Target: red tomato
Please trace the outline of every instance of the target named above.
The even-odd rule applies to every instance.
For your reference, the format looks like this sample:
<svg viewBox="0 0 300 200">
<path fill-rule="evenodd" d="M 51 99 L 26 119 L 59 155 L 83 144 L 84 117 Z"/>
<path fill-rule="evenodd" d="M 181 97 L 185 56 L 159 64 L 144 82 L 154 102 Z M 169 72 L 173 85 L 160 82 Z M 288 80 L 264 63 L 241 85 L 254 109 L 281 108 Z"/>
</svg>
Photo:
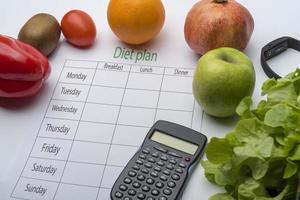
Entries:
<svg viewBox="0 0 300 200">
<path fill-rule="evenodd" d="M 67 41 L 74 45 L 81 47 L 86 47 L 92 45 L 95 40 L 96 36 L 96 28 L 95 24 L 90 16 L 86 13 L 80 10 L 72 10 L 70 11 L 64 15 L 61 21 L 61 28 L 64 35 Z"/>
</svg>

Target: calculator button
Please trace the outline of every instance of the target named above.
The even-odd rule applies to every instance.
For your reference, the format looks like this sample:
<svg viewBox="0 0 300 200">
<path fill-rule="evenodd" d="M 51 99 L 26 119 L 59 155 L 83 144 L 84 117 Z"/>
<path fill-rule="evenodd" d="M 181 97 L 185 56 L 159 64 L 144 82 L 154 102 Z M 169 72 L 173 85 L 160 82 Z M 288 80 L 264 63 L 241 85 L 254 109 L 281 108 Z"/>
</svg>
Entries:
<svg viewBox="0 0 300 200">
<path fill-rule="evenodd" d="M 171 195 L 172 193 L 173 192 L 169 189 L 167 188 L 163 190 L 163 193 L 166 195 Z"/>
<path fill-rule="evenodd" d="M 165 171 L 164 169 L 163 174 L 169 176 L 171 174 L 170 171 L 166 170 Z"/>
<path fill-rule="evenodd" d="M 134 177 L 138 174 L 137 173 L 133 171 L 129 171 L 128 174 L 130 177 Z"/>
<path fill-rule="evenodd" d="M 157 164 L 158 165 L 162 167 L 164 166 L 164 163 L 160 161 L 158 161 Z"/>
<path fill-rule="evenodd" d="M 150 187 L 146 185 L 145 185 L 143 186 L 142 187 L 142 191 L 146 192 L 150 191 Z"/>
<path fill-rule="evenodd" d="M 157 196 L 161 193 L 156 189 L 153 189 L 151 192 L 152 195 Z"/>
<path fill-rule="evenodd" d="M 165 181 L 167 181 L 168 178 L 166 176 L 162 175 L 158 178 L 160 178 L 160 180 Z"/>
<path fill-rule="evenodd" d="M 169 155 L 179 158 L 182 158 L 182 156 L 177 154 L 174 152 L 168 152 Z"/>
<path fill-rule="evenodd" d="M 129 184 L 133 181 L 129 178 L 125 178 L 124 181 L 124 183 Z"/>
<path fill-rule="evenodd" d="M 158 182 L 154 185 L 158 188 L 163 188 L 164 186 L 165 185 L 161 182 Z"/>
<path fill-rule="evenodd" d="M 129 188 L 127 186 L 122 184 L 122 186 L 121 184 L 119 188 L 121 191 L 125 191 Z"/>
<path fill-rule="evenodd" d="M 146 195 L 142 193 L 139 193 L 137 196 L 138 199 L 142 199 L 141 200 L 146 198 Z"/>
<path fill-rule="evenodd" d="M 159 167 L 155 167 L 154 170 L 158 172 L 162 171 L 161 170 L 161 168 Z"/>
<path fill-rule="evenodd" d="M 132 198 L 126 196 L 126 198 L 125 196 L 123 200 L 132 200 Z"/>
<path fill-rule="evenodd" d="M 167 161 L 169 159 L 165 156 L 161 156 L 160 159 L 164 161 Z"/>
<path fill-rule="evenodd" d="M 141 160 L 136 160 L 136 164 L 142 165 L 144 162 Z"/>
<path fill-rule="evenodd" d="M 144 181 L 145 180 L 145 176 L 141 175 L 138 175 L 137 178 L 139 181 Z"/>
<path fill-rule="evenodd" d="M 152 168 L 153 167 L 151 163 L 146 163 L 144 166 L 147 168 Z"/>
<path fill-rule="evenodd" d="M 146 182 L 147 184 L 152 185 L 155 181 L 153 179 L 149 178 L 146 180 Z"/>
<path fill-rule="evenodd" d="M 160 196 L 158 200 L 168 200 L 167 197 L 163 196 L 161 196 L 161 198 Z"/>
<path fill-rule="evenodd" d="M 136 191 L 132 189 L 130 189 L 129 191 L 128 189 L 128 194 L 132 196 L 136 195 Z"/>
<path fill-rule="evenodd" d="M 183 168 L 186 168 L 186 164 L 184 163 L 180 163 L 179 166 Z"/>
<path fill-rule="evenodd" d="M 170 170 L 173 170 L 174 168 L 174 166 L 172 165 L 167 165 L 166 168 Z"/>
<path fill-rule="evenodd" d="M 150 173 L 151 176 L 156 178 L 157 176 L 158 178 L 158 173 L 154 171 Z"/>
<path fill-rule="evenodd" d="M 135 182 L 131 185 L 135 188 L 140 188 L 141 184 L 139 182 Z"/>
<path fill-rule="evenodd" d="M 150 149 L 146 148 L 148 149 L 144 149 L 141 151 L 145 154 L 150 154 Z"/>
<path fill-rule="evenodd" d="M 177 161 L 173 159 L 172 158 L 169 162 L 172 164 L 176 165 L 177 163 Z"/>
<path fill-rule="evenodd" d="M 155 149 L 164 153 L 167 153 L 167 150 L 162 148 L 163 147 L 154 147 Z"/>
<path fill-rule="evenodd" d="M 142 154 L 143 155 L 139 155 L 139 158 L 145 160 L 146 158 L 146 156 Z"/>
<path fill-rule="evenodd" d="M 140 170 L 140 167 L 138 165 L 134 165 L 132 168 L 135 170 Z"/>
<path fill-rule="evenodd" d="M 142 173 L 147 174 L 149 173 L 149 170 L 144 168 L 144 169 L 141 170 Z"/>
<path fill-rule="evenodd" d="M 115 195 L 115 197 L 120 198 L 124 197 L 122 196 L 124 195 L 120 192 L 116 192 Z"/>
<path fill-rule="evenodd" d="M 176 183 L 172 181 L 171 181 L 167 183 L 168 187 L 172 188 L 176 187 Z"/>
<path fill-rule="evenodd" d="M 152 163 L 155 163 L 156 162 L 153 158 L 149 158 L 148 161 Z"/>
<path fill-rule="evenodd" d="M 151 156 L 155 158 L 158 158 L 159 156 L 159 154 L 157 153 L 152 153 Z"/>
<path fill-rule="evenodd" d="M 183 169 L 181 168 L 177 168 L 175 171 L 178 173 L 182 174 L 183 173 Z"/>
<path fill-rule="evenodd" d="M 191 160 L 191 158 L 190 157 L 186 157 L 185 160 L 186 162 L 190 162 Z"/>
<path fill-rule="evenodd" d="M 148 197 L 147 200 L 154 200 L 156 199 L 152 197 Z"/>
<path fill-rule="evenodd" d="M 174 174 L 171 176 L 173 180 L 179 180 L 180 178 L 181 177 L 177 174 Z"/>
</svg>

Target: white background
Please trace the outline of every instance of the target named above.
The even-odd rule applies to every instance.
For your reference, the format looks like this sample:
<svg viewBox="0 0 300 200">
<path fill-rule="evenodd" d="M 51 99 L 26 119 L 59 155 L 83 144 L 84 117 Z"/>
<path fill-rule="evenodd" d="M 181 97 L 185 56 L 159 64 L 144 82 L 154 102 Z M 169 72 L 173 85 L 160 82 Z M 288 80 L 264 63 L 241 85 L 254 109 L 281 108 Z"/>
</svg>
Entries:
<svg viewBox="0 0 300 200">
<path fill-rule="evenodd" d="M 66 43 L 62 35 L 60 45 L 50 59 L 53 70 L 51 76 L 39 94 L 33 98 L 16 100 L 0 99 L 0 200 L 8 200 L 12 189 L 24 165 L 19 165 L 15 163 L 25 163 L 44 115 L 65 58 L 100 60 L 112 60 L 113 51 L 116 46 L 124 46 L 111 32 L 106 19 L 106 10 L 108 1 L 100 0 L 45 0 L 41 1 L 31 0 L 24 1 L 18 0 L 10 0 L 0 3 L 0 34 L 16 37 L 23 24 L 33 15 L 41 12 L 45 12 L 54 15 L 59 21 L 66 12 L 72 9 L 81 9 L 89 13 L 93 18 L 97 26 L 98 33 L 95 45 L 87 50 L 77 49 Z M 267 78 L 262 71 L 259 60 L 261 47 L 275 38 L 288 35 L 300 39 L 300 27 L 299 23 L 300 11 L 300 0 L 240 0 L 239 2 L 249 9 L 255 19 L 255 29 L 248 47 L 245 51 L 254 63 L 257 79 L 254 97 L 256 103 L 260 98 L 260 88 L 263 81 Z M 195 67 L 198 57 L 188 47 L 184 41 L 183 30 L 184 20 L 188 11 L 196 1 L 192 0 L 179 1 L 171 0 L 163 0 L 166 12 L 166 20 L 163 30 L 155 40 L 142 47 L 150 50 L 159 52 L 158 62 L 154 64 L 178 67 Z M 219 189 L 207 182 L 199 165 L 184 194 L 183 200 L 193 200 L 206 199 Z M 209 137 L 216 136 L 222 136 L 234 126 L 236 119 L 219 120 L 206 116 L 201 131 Z M 293 51 L 288 52 L 274 59 L 270 62 L 280 74 L 285 74 L 300 66 L 300 54 Z"/>
</svg>

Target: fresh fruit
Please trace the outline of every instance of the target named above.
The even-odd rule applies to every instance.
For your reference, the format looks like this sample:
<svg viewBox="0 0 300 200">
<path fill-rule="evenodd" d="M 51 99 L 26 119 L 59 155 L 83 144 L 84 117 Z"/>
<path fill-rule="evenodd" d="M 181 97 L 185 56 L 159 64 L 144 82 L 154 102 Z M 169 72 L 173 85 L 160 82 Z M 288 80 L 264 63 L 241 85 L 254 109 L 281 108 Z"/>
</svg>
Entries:
<svg viewBox="0 0 300 200">
<path fill-rule="evenodd" d="M 190 48 L 199 54 L 203 55 L 210 50 L 221 47 L 231 47 L 243 51 L 246 47 L 252 34 L 254 27 L 254 21 L 249 11 L 234 0 L 202 0 L 194 5 L 187 15 L 184 28 L 185 39 Z"/>
<path fill-rule="evenodd" d="M 94 22 L 92 18 L 86 13 L 80 10 L 72 10 L 70 11 L 64 15 L 61 21 L 61 26 L 63 34 L 65 37 L 67 41 L 76 46 L 81 47 L 86 47 L 91 46 L 94 42 L 96 38 L 96 27 Z"/>
<path fill-rule="evenodd" d="M 23 97 L 31 96 L 35 94 L 39 91 L 42 86 L 43 82 L 47 79 L 50 73 L 51 69 L 47 58 L 42 54 L 38 50 L 31 46 L 18 40 L 8 37 L 9 36 L 0 35 L 0 97 L 16 98 Z"/>
<path fill-rule="evenodd" d="M 61 33 L 61 29 L 58 21 L 51 15 L 45 13 L 41 13 L 36 15 L 35 15 L 28 20 L 21 29 L 18 35 L 19 40 L 32 46 L 39 50 L 43 55 L 47 56 L 54 51 L 55 47 L 56 48 L 60 38 Z"/>
<path fill-rule="evenodd" d="M 212 50 L 201 57 L 197 65 L 193 81 L 193 93 L 196 100 L 206 113 L 218 117 L 228 117 L 235 114 L 235 110 L 240 101 L 246 96 L 252 95 L 255 83 L 255 72 L 251 60 L 243 53 L 235 49 L 223 47 L 218 49 Z"/>
<path fill-rule="evenodd" d="M 296 198 L 298 182 L 300 175 L 299 160 L 300 162 L 300 131 L 299 127 L 300 111 L 299 99 L 300 91 L 300 69 L 297 70 L 281 79 L 269 79 L 263 84 L 261 93 L 267 96 L 258 105 L 255 109 L 252 109 L 252 101 L 250 97 L 246 97 L 239 105 L 237 109 L 241 119 L 233 130 L 222 138 L 212 138 L 206 149 L 206 155 L 208 160 L 201 162 L 205 170 L 205 175 L 209 181 L 224 188 L 227 193 L 217 194 L 208 199 L 210 200 L 292 200 Z"/>
<path fill-rule="evenodd" d="M 136 45 L 144 43 L 152 39 L 159 33 L 163 26 L 165 18 L 165 12 L 164 7 L 161 0 L 110 0 L 107 13 L 108 22 L 112 30 L 119 39 L 126 43 Z"/>
</svg>

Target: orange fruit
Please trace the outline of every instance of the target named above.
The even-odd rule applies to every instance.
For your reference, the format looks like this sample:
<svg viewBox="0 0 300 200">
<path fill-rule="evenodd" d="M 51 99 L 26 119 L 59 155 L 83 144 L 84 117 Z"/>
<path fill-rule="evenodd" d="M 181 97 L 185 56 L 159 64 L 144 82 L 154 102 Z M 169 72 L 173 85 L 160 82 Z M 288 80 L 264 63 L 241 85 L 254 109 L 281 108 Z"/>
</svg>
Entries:
<svg viewBox="0 0 300 200">
<path fill-rule="evenodd" d="M 164 7 L 161 0 L 110 0 L 108 7 L 107 14 L 108 21 L 110 26 L 112 30 L 118 38 L 124 42 L 135 45 L 141 44 L 146 42 L 152 39 L 159 33 L 163 26 L 165 18 L 165 12 Z"/>
</svg>

